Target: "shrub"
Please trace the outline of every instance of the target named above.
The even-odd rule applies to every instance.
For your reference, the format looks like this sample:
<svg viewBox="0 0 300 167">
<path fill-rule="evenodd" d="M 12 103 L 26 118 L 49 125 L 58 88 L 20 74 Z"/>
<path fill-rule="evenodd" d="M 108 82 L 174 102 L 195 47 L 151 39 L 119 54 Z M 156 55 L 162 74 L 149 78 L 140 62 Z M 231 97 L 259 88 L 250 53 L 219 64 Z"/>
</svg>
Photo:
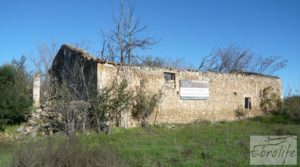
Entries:
<svg viewBox="0 0 300 167">
<path fill-rule="evenodd" d="M 111 103 L 111 108 L 109 113 L 110 117 L 111 120 L 115 120 L 115 123 L 117 127 L 119 127 L 121 122 L 121 113 L 126 111 L 129 110 L 130 110 L 133 98 L 132 90 L 128 89 L 128 81 L 125 79 L 123 79 L 119 85 L 114 86 L 113 92 L 110 103 Z"/>
<path fill-rule="evenodd" d="M 294 122 L 300 123 L 300 96 L 292 96 L 285 98 L 283 104 L 283 109 L 284 113 L 285 113 L 289 116 L 292 121 L 296 121 Z"/>
<path fill-rule="evenodd" d="M 72 96 L 69 92 L 66 85 L 61 84 L 56 90 L 55 94 L 56 98 L 53 102 L 54 110 L 61 114 L 64 124 L 62 130 L 68 135 L 80 130 L 84 131 L 87 129 L 97 130 L 95 131 L 100 132 L 110 133 L 111 126 L 115 126 L 119 127 L 121 123 L 121 116 L 123 113 L 132 111 L 132 114 L 134 118 L 138 119 L 141 124 L 145 126 L 146 119 L 155 109 L 158 104 L 161 94 L 160 92 L 155 94 L 145 93 L 144 82 L 143 80 L 141 84 L 137 91 L 128 88 L 128 82 L 125 78 L 120 82 L 113 82 L 111 86 L 101 89 L 94 97 L 89 99 L 88 103 L 90 107 L 86 108 L 79 108 L 78 112 L 76 112 L 76 108 L 73 107 L 69 104 L 78 103 L 80 101 L 72 101 Z"/>
<path fill-rule="evenodd" d="M 235 110 L 235 116 L 239 119 L 243 119 L 246 115 L 246 110 L 240 107 L 239 108 Z"/>
<path fill-rule="evenodd" d="M 137 91 L 136 95 L 134 99 L 135 100 L 134 103 L 132 110 L 132 116 L 140 122 L 142 126 L 145 126 L 146 124 L 146 118 L 154 111 L 158 104 L 161 97 L 161 92 L 155 93 L 150 94 L 152 93 L 145 92 L 145 81 L 143 80 L 142 79 L 141 84 Z"/>
<path fill-rule="evenodd" d="M 8 124 L 16 124 L 20 123 L 25 120 L 27 112 L 29 113 L 32 102 L 30 95 L 31 90 L 30 83 L 30 76 L 26 71 L 24 66 L 25 60 L 23 57 L 20 61 L 15 61 L 11 64 L 5 65 L 0 66 L 0 130 L 3 130 L 3 127 Z"/>
<path fill-rule="evenodd" d="M 90 113 L 91 118 L 91 122 L 92 126 L 90 126 L 98 132 L 104 132 L 102 131 L 108 132 L 103 128 L 107 126 L 107 122 L 109 121 L 109 112 L 111 108 L 110 103 L 111 94 L 113 90 L 113 87 L 109 87 L 111 88 L 104 88 L 100 91 L 98 93 L 92 104 L 91 115 Z"/>
<path fill-rule="evenodd" d="M 261 99 L 260 104 L 260 108 L 261 108 L 263 112 L 267 113 L 272 112 L 276 112 L 280 111 L 281 105 L 282 105 L 280 97 L 275 93 L 274 92 L 272 87 L 270 86 L 269 86 L 265 88 L 260 92 L 260 97 Z"/>
<path fill-rule="evenodd" d="M 80 141 L 79 137 L 75 136 L 71 136 L 69 139 L 50 138 L 46 141 L 31 142 L 26 144 L 21 145 L 15 152 L 12 159 L 10 166 L 13 167 L 19 167 L 21 166 L 28 167 L 32 166 L 37 167 L 79 167 L 86 166 L 101 167 L 112 166 L 110 167 L 119 166 L 126 166 L 125 162 L 121 158 L 108 144 L 100 140 L 91 146 Z"/>
<path fill-rule="evenodd" d="M 121 122 L 121 113 L 130 110 L 132 106 L 133 95 L 132 91 L 128 88 L 128 83 L 126 79 L 123 79 L 118 85 L 115 81 L 110 87 L 107 87 L 98 92 L 97 96 L 93 102 L 92 103 L 92 107 L 90 115 L 91 117 L 92 122 L 92 127 L 98 131 L 98 132 L 102 131 L 109 132 L 110 127 L 109 126 L 112 126 L 112 123 L 108 126 L 106 122 L 110 121 L 110 123 L 114 122 L 117 127 L 119 127 Z"/>
</svg>

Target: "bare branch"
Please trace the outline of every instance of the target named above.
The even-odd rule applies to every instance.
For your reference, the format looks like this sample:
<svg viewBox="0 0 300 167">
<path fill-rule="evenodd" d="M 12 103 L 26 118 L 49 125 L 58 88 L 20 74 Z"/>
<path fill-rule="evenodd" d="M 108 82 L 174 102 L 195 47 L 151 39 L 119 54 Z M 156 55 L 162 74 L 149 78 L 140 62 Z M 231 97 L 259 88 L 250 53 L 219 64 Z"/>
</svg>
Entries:
<svg viewBox="0 0 300 167">
<path fill-rule="evenodd" d="M 228 73 L 237 72 L 251 72 L 265 74 L 272 74 L 276 71 L 281 69 L 285 67 L 287 60 L 285 60 L 280 57 L 275 56 L 267 57 L 256 56 L 247 49 L 243 49 L 232 45 L 226 48 L 221 48 L 212 51 L 212 54 L 203 58 L 198 69 L 199 70 L 208 71 L 212 71 Z"/>
<path fill-rule="evenodd" d="M 140 23 L 140 19 L 134 19 L 134 4 L 130 3 L 126 3 L 123 1 L 121 1 L 118 13 L 113 17 L 114 25 L 115 29 L 108 33 L 102 33 L 102 43 L 101 58 L 111 57 L 109 58 L 115 61 L 118 57 L 120 64 L 136 64 L 141 57 L 133 52 L 139 49 L 145 50 L 143 49 L 149 49 L 156 42 L 150 37 L 145 37 L 143 38 L 139 35 L 147 30 L 147 26 L 142 26 Z"/>
</svg>

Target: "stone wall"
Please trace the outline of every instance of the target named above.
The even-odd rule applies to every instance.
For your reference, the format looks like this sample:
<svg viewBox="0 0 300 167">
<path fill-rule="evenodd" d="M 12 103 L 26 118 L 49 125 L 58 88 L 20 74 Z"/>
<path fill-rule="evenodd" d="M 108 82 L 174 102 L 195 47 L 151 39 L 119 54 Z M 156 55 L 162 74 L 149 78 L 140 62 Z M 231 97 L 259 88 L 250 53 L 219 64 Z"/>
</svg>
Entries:
<svg viewBox="0 0 300 167">
<path fill-rule="evenodd" d="M 56 89 L 62 89 L 59 91 L 63 92 L 63 89 L 68 89 L 69 96 L 72 97 L 72 100 L 85 100 L 91 97 L 94 97 L 97 90 L 96 81 L 97 83 L 97 59 L 88 55 L 87 53 L 81 50 L 72 47 L 67 45 L 63 45 L 58 52 L 55 58 L 49 71 L 51 77 L 50 86 Z M 55 92 L 51 94 L 55 94 Z"/>
<path fill-rule="evenodd" d="M 167 68 L 156 68 L 136 66 L 122 66 L 112 63 L 108 63 L 91 56 L 82 50 L 67 45 L 63 45 L 55 58 L 50 71 L 51 76 L 55 83 L 63 84 L 67 85 L 71 92 L 74 96 L 74 100 L 84 100 L 95 94 L 99 90 L 111 85 L 113 81 L 120 81 L 126 78 L 129 82 L 129 87 L 133 90 L 140 85 L 142 80 L 146 80 L 146 91 L 156 93 L 161 90 L 163 94 L 157 109 L 147 120 L 151 123 L 189 123 L 194 121 L 203 120 L 215 121 L 226 120 L 233 120 L 237 119 L 235 111 L 238 109 L 244 109 L 245 99 L 246 97 L 251 99 L 251 109 L 246 109 L 246 116 L 251 117 L 261 115 L 260 104 L 260 92 L 265 88 L 269 86 L 273 87 L 275 93 L 281 96 L 281 80 L 275 77 L 262 75 L 245 73 L 231 74 L 227 74 L 208 72 L 200 72 Z M 180 80 L 190 80 L 207 81 L 209 84 L 209 95 L 208 99 L 202 100 L 186 100 L 180 99 Z M 131 127 L 137 124 L 130 116 L 126 118 L 124 113 L 124 127 Z M 166 72 L 175 74 L 175 79 L 166 81 L 164 75 Z M 84 90 L 88 87 L 88 91 Z M 72 93 L 75 88 L 75 93 Z M 51 85 L 54 87 L 58 85 Z"/>
<path fill-rule="evenodd" d="M 36 108 L 40 106 L 40 102 L 41 86 L 41 74 L 37 74 L 34 78 L 33 83 L 33 106 Z"/>
<path fill-rule="evenodd" d="M 162 68 L 139 67 L 133 66 L 122 66 L 102 63 L 98 63 L 97 68 L 97 82 L 98 90 L 111 84 L 113 80 L 119 81 L 123 78 L 127 79 L 131 88 L 133 89 L 140 84 L 141 79 L 146 79 L 146 90 L 150 92 L 157 92 L 161 90 L 163 94 L 159 105 L 157 109 L 147 120 L 151 123 L 188 123 L 200 120 L 218 121 L 225 120 L 236 120 L 235 111 L 239 108 L 244 109 L 245 97 L 251 98 L 252 109 L 246 109 L 246 116 L 251 117 L 263 114 L 262 113 L 259 106 L 260 104 L 260 91 L 269 86 L 273 87 L 275 93 L 279 96 L 281 95 L 281 80 L 278 78 L 270 76 L 265 76 L 254 74 L 226 74 L 210 72 L 200 72 Z M 206 100 L 181 100 L 179 94 L 179 80 L 204 80 L 209 82 L 209 98 Z M 175 80 L 166 81 L 164 77 L 164 72 L 175 73 Z M 137 123 L 132 119 L 130 119 L 128 127 L 136 126 Z"/>
</svg>

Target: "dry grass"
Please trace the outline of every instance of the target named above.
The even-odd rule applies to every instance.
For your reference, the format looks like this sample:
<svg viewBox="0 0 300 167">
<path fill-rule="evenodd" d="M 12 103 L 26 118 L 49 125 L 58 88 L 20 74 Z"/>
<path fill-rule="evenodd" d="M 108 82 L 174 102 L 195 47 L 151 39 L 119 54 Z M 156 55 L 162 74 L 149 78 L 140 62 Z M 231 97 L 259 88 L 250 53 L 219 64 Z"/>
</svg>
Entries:
<svg viewBox="0 0 300 167">
<path fill-rule="evenodd" d="M 78 137 L 73 136 L 68 139 L 56 138 L 50 138 L 36 142 L 31 142 L 22 145 L 14 152 L 12 160 L 9 166 L 14 167 L 55 167 L 80 167 L 84 166 L 89 167 L 102 167 L 126 166 L 125 162 L 117 153 L 113 151 L 109 145 L 100 141 L 97 141 L 91 146 L 85 143 L 82 143 Z"/>
</svg>

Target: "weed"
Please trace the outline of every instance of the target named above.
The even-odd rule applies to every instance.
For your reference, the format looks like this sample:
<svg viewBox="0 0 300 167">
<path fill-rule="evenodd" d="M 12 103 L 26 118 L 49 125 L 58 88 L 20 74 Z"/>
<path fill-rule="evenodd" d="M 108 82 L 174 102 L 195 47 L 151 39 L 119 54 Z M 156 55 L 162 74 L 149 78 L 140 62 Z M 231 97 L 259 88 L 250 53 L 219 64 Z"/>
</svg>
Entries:
<svg viewBox="0 0 300 167">
<path fill-rule="evenodd" d="M 32 142 L 22 145 L 14 152 L 12 161 L 10 165 L 12 167 L 17 167 L 21 166 L 28 167 L 32 166 L 39 167 L 50 167 L 54 166 L 59 167 L 72 167 L 91 166 L 96 167 L 117 166 L 126 166 L 125 163 L 117 153 L 112 150 L 110 146 L 103 142 L 99 141 L 91 147 L 86 143 L 81 143 L 79 138 L 75 136 L 71 136 L 71 137 L 67 139 L 57 138 L 50 138 L 36 142 Z"/>
</svg>

